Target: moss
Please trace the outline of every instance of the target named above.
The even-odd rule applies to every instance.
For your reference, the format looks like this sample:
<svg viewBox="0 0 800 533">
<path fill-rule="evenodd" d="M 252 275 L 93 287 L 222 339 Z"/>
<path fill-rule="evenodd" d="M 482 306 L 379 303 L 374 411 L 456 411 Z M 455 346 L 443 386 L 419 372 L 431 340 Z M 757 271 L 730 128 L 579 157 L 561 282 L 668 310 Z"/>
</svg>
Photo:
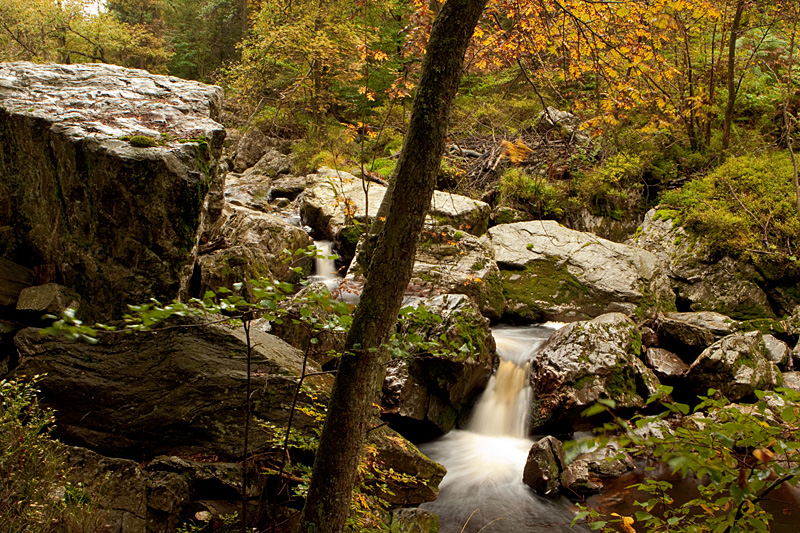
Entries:
<svg viewBox="0 0 800 533">
<path fill-rule="evenodd" d="M 150 137 L 141 135 L 132 136 L 122 137 L 119 139 L 126 140 L 132 147 L 142 148 L 146 148 L 158 146 L 158 141 Z"/>
<path fill-rule="evenodd" d="M 590 290 L 586 287 L 574 276 L 570 273 L 565 265 L 558 266 L 556 259 L 530 262 L 524 270 L 501 270 L 503 289 L 509 309 L 513 309 L 514 313 L 525 319 L 540 320 L 544 305 L 558 305 L 570 303 L 596 305 L 594 301 L 589 299 Z"/>
<path fill-rule="evenodd" d="M 506 304 L 505 297 L 503 291 L 503 285 L 498 275 L 494 273 L 489 273 L 483 280 L 487 287 L 481 302 L 478 303 L 481 308 L 492 308 L 496 313 L 498 318 L 502 315 Z"/>
<path fill-rule="evenodd" d="M 635 376 L 631 375 L 629 368 L 621 364 L 611 369 L 610 373 L 605 381 L 604 389 L 609 398 L 619 401 L 628 402 L 637 396 Z"/>
<path fill-rule="evenodd" d="M 637 329 L 631 329 L 630 333 L 631 337 L 631 343 L 630 348 L 633 354 L 637 357 L 641 355 L 642 351 L 642 336 L 641 332 Z"/>
<path fill-rule="evenodd" d="M 728 316 L 736 320 L 740 320 L 744 321 L 748 320 L 771 319 L 776 317 L 772 310 L 754 302 L 736 305 L 730 304 L 715 306 L 710 310 L 712 310 Z"/>
<path fill-rule="evenodd" d="M 767 318 L 760 318 L 758 319 L 746 320 L 739 323 L 736 327 L 739 331 L 745 332 L 754 331 L 759 331 L 765 334 L 784 334 L 788 332 L 788 324 L 786 320 Z"/>
<path fill-rule="evenodd" d="M 339 235 L 339 239 L 344 242 L 353 249 L 356 247 L 363 233 L 362 225 L 349 225 L 342 229 Z"/>
<path fill-rule="evenodd" d="M 654 221 L 663 220 L 671 220 L 675 219 L 680 212 L 674 209 L 664 208 L 660 208 L 655 211 L 653 218 Z"/>
</svg>

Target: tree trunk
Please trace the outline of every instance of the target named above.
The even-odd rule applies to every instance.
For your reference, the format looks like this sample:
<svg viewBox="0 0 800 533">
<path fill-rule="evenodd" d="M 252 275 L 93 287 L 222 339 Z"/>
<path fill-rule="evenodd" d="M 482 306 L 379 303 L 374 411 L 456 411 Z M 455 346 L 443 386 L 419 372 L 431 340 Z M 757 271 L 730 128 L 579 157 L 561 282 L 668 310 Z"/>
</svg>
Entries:
<svg viewBox="0 0 800 533">
<path fill-rule="evenodd" d="M 746 2 L 746 0 L 739 0 L 737 3 L 735 14 L 732 22 L 728 50 L 727 83 L 728 95 L 728 99 L 725 111 L 723 128 L 722 149 L 727 150 L 729 146 L 731 125 L 737 90 L 734 77 L 735 57 L 738 36 L 741 28 L 741 20 Z"/>
<path fill-rule="evenodd" d="M 300 532 L 339 533 L 345 526 L 363 444 L 385 370 L 385 351 L 382 347 L 394 330 L 403 295 L 410 279 L 419 234 L 429 207 L 444 150 L 451 106 L 460 82 L 465 51 L 487 0 L 448 0 L 443 6 L 433 26 L 422 68 L 421 77 L 405 141 L 392 184 L 384 202 L 390 202 L 385 222 L 378 232 L 371 260 L 367 269 L 367 280 L 348 335 L 345 353 L 341 359 L 315 461 L 307 498 L 299 528 Z"/>
</svg>

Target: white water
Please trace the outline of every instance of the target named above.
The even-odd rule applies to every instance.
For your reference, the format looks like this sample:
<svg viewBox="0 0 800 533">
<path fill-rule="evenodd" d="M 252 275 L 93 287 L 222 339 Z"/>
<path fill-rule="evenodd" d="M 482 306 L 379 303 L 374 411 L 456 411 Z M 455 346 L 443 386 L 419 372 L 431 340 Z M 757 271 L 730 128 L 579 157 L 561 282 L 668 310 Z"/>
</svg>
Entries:
<svg viewBox="0 0 800 533">
<path fill-rule="evenodd" d="M 325 283 L 329 291 L 333 292 L 338 285 L 339 279 L 335 264 L 335 259 L 329 259 L 333 254 L 333 244 L 329 241 L 315 241 L 315 245 L 317 249 L 317 254 L 315 258 L 314 269 L 312 274 L 309 279 L 315 282 L 320 281 Z"/>
<path fill-rule="evenodd" d="M 439 514 L 441 533 L 479 532 L 488 533 L 555 532 L 580 530 L 569 526 L 573 516 L 563 504 L 539 497 L 522 483 L 522 474 L 529 450 L 534 441 L 527 438 L 531 390 L 529 384 L 530 359 L 553 331 L 553 327 L 535 326 L 531 327 L 500 327 L 493 330 L 501 362 L 477 405 L 467 430 L 455 430 L 435 441 L 420 447 L 424 453 L 447 467 L 447 474 L 440 485 L 439 499 L 421 506 Z"/>
</svg>

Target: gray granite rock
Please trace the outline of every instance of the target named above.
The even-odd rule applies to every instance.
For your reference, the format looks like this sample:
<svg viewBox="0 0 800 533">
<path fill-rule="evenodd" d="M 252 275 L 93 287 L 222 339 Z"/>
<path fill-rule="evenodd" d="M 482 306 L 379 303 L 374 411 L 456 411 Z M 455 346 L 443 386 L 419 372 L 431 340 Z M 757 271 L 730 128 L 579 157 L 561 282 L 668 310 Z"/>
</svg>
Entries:
<svg viewBox="0 0 800 533">
<path fill-rule="evenodd" d="M 199 228 L 221 207 L 222 178 L 216 173 L 225 133 L 221 125 L 214 121 L 222 105 L 221 88 L 111 65 L 97 64 L 56 65 L 19 62 L 0 64 L 0 143 L 5 149 L 0 164 L 0 197 L 9 198 L 9 209 L 0 213 L 0 226 L 11 226 L 18 235 L 18 250 L 29 250 L 29 255 L 9 258 L 30 266 L 53 263 L 62 282 L 79 292 L 96 318 L 126 312 L 128 303 L 140 303 L 154 297 L 164 300 L 175 298 L 190 275 Z"/>
<path fill-rule="evenodd" d="M 571 321 L 590 318 L 609 312 L 622 312 L 631 316 L 639 306 L 647 306 L 660 302 L 669 306 L 674 300 L 668 280 L 655 255 L 641 249 L 624 245 L 568 229 L 553 221 L 532 221 L 494 226 L 487 233 L 486 242 L 490 244 L 499 267 L 507 302 L 506 314 L 534 321 Z"/>
<path fill-rule="evenodd" d="M 766 358 L 767 351 L 761 333 L 755 331 L 744 334 L 739 333 L 727 336 L 704 350 L 690 368 L 686 376 L 699 394 L 705 394 L 709 388 L 714 388 L 733 402 L 752 394 L 756 391 L 771 388 L 780 383 L 780 374 L 775 365 Z"/>
</svg>

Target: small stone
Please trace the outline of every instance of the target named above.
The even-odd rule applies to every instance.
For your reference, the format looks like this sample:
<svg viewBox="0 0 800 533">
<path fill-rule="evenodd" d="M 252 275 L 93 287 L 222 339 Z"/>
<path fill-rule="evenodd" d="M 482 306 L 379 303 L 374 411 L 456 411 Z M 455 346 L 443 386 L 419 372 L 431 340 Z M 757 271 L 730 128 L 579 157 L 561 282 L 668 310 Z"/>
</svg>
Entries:
<svg viewBox="0 0 800 533">
<path fill-rule="evenodd" d="M 682 377 L 688 370 L 690 366 L 685 363 L 675 354 L 665 349 L 651 347 L 645 353 L 645 361 L 648 366 L 653 369 L 656 374 L 659 378 L 673 378 Z"/>
<path fill-rule="evenodd" d="M 48 284 L 30 287 L 21 291 L 17 305 L 17 311 L 41 314 L 46 313 L 55 315 L 59 315 L 67 309 L 72 309 L 79 312 L 81 300 L 80 296 L 74 291 L 61 285 L 54 283 L 48 283 Z"/>
<path fill-rule="evenodd" d="M 559 440 L 551 436 L 547 436 L 532 445 L 523 472 L 523 482 L 540 495 L 555 495 L 560 487 L 560 481 L 565 461 L 563 446 Z"/>
<path fill-rule="evenodd" d="M 768 334 L 762 336 L 763 338 L 766 349 L 766 359 L 778 365 L 782 365 L 787 363 L 791 355 L 791 351 L 788 345 L 784 342 L 776 338 L 772 335 Z"/>
</svg>

